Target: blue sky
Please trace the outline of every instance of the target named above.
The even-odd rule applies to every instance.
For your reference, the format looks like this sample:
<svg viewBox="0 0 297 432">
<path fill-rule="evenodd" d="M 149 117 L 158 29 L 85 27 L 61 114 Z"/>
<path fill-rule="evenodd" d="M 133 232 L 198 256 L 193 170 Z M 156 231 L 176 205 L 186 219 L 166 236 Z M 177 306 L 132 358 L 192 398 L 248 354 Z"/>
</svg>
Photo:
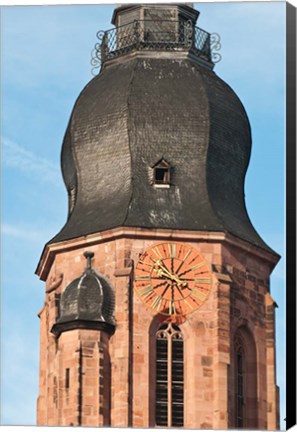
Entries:
<svg viewBox="0 0 297 432">
<path fill-rule="evenodd" d="M 63 137 L 74 102 L 82 89 L 91 78 L 90 53 L 96 41 L 96 31 L 112 28 L 110 22 L 114 6 L 110 5 L 78 6 L 26 6 L 2 7 L 2 56 L 1 60 L 2 84 L 2 117 L 1 121 L 2 149 L 2 170 L 1 319 L 1 380 L 2 386 L 1 409 L 1 424 L 24 425 L 35 424 L 38 389 L 39 337 L 39 322 L 37 315 L 44 302 L 44 285 L 34 273 L 44 244 L 58 232 L 66 220 L 67 208 L 67 196 L 60 171 L 60 152 Z M 253 143 L 251 160 L 245 184 L 247 208 L 253 224 L 264 240 L 283 257 L 271 277 L 271 292 L 279 307 L 276 314 L 277 342 L 277 379 L 281 394 L 281 418 L 285 418 L 285 253 L 284 246 L 285 100 L 285 2 L 235 2 L 231 3 L 202 3 L 194 6 L 201 12 L 197 25 L 208 31 L 220 33 L 222 44 L 222 61 L 215 66 L 215 72 L 232 87 L 243 102 L 251 122 Z"/>
</svg>

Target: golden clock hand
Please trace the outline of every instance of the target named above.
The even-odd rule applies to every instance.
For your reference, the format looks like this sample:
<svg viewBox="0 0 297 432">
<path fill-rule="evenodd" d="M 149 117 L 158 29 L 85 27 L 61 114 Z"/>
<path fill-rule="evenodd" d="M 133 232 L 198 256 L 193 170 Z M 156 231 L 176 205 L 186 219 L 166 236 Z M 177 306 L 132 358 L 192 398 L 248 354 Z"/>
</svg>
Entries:
<svg viewBox="0 0 297 432">
<path fill-rule="evenodd" d="M 171 279 L 176 282 L 179 287 L 180 285 L 185 287 L 187 284 L 187 282 L 182 282 L 179 278 L 174 275 L 171 275 Z"/>
<path fill-rule="evenodd" d="M 177 282 L 178 286 L 183 286 L 184 288 L 187 284 L 187 282 L 183 282 L 176 276 L 171 274 L 166 267 L 163 266 L 160 262 L 160 260 L 157 260 L 150 256 L 151 260 L 159 267 L 159 270 L 155 269 L 154 268 L 155 273 L 156 271 L 159 277 L 160 276 L 162 275 L 169 278 L 174 281 Z"/>
<path fill-rule="evenodd" d="M 169 276 L 171 280 L 175 281 L 178 285 L 179 287 L 180 285 L 184 287 L 187 285 L 187 282 L 184 282 L 175 275 L 173 275 L 169 272 L 168 271 L 165 273 L 168 273 L 168 277 Z"/>
<path fill-rule="evenodd" d="M 164 271 L 160 268 L 161 269 L 154 269 L 154 270 L 157 274 L 159 276 L 163 276 L 167 277 L 167 278 L 172 280 L 172 275 L 170 275 L 170 273 Z"/>
<path fill-rule="evenodd" d="M 154 257 L 150 256 L 149 256 L 150 258 L 156 265 L 169 273 L 166 267 L 165 267 L 161 264 L 161 260 L 156 260 Z"/>
<path fill-rule="evenodd" d="M 162 269 L 158 269 L 160 270 L 157 270 L 159 276 L 163 275 L 168 278 L 177 283 L 178 286 L 186 287 L 187 286 L 187 282 L 184 282 L 180 280 L 177 276 L 170 274 L 172 273 L 166 272 L 165 273 Z"/>
<path fill-rule="evenodd" d="M 167 276 L 166 275 L 170 278 L 174 277 L 173 276 L 168 270 L 167 268 L 160 263 L 160 260 L 156 260 L 152 257 L 151 257 L 153 261 L 160 269 L 161 270 L 153 269 L 157 272 L 163 272 L 163 275 Z"/>
<path fill-rule="evenodd" d="M 158 276 L 164 275 L 165 276 L 176 282 L 180 287 L 180 285 L 184 287 L 187 285 L 187 282 L 182 282 L 177 276 L 173 275 L 169 272 L 167 268 L 162 265 L 159 260 L 155 260 L 152 258 L 155 263 L 159 268 L 157 271 L 157 269 L 153 269 L 157 272 Z"/>
</svg>

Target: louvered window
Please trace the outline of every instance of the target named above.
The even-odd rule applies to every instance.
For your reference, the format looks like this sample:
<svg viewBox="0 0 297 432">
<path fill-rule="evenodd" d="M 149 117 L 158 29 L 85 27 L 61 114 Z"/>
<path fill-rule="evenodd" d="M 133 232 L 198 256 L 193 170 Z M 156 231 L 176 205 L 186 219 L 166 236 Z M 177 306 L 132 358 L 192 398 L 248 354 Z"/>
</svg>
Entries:
<svg viewBox="0 0 297 432">
<path fill-rule="evenodd" d="M 243 413 L 244 407 L 244 377 L 243 356 L 243 352 L 242 347 L 239 347 L 236 354 L 237 379 L 236 380 L 237 387 L 236 396 L 236 427 L 239 428 L 243 428 L 244 424 L 244 411 Z"/>
<path fill-rule="evenodd" d="M 156 417 L 155 422 L 157 426 L 178 427 L 182 427 L 184 423 L 184 370 L 183 347 L 183 339 L 180 329 L 175 325 L 170 323 L 161 326 L 156 336 L 156 408 L 155 406 Z"/>
</svg>

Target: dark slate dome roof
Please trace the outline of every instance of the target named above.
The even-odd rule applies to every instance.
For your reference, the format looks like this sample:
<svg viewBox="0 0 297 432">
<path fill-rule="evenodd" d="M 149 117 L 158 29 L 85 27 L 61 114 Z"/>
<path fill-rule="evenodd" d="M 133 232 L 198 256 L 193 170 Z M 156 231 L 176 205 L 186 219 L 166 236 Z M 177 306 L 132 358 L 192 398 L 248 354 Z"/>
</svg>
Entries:
<svg viewBox="0 0 297 432">
<path fill-rule="evenodd" d="M 63 324 L 72 323 L 72 327 L 75 327 L 75 322 L 99 323 L 114 326 L 114 308 L 115 302 L 113 289 L 104 277 L 98 275 L 89 265 L 82 276 L 72 281 L 65 289 L 61 295 L 59 307 L 59 317 L 54 327 L 59 330 L 61 327 L 63 330 Z"/>
<path fill-rule="evenodd" d="M 56 242 L 120 226 L 229 232 L 262 248 L 271 251 L 254 229 L 247 214 L 244 197 L 244 180 L 250 157 L 251 147 L 251 131 L 246 113 L 239 99 L 229 86 L 212 71 L 188 59 L 134 57 L 117 62 L 110 62 L 83 90 L 74 107 L 64 140 L 62 152 L 62 168 L 64 180 L 70 197 L 68 221 L 60 232 L 51 242 Z M 150 169 L 161 159 L 166 160 L 172 168 L 171 185 L 168 189 L 155 188 L 151 183 Z"/>
</svg>

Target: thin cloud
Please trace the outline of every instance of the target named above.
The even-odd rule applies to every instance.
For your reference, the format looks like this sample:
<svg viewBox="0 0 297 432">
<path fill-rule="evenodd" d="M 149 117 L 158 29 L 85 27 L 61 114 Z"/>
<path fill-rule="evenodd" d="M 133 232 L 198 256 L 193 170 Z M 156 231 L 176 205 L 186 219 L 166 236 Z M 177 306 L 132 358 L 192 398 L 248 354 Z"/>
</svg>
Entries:
<svg viewBox="0 0 297 432">
<path fill-rule="evenodd" d="M 65 87 L 65 80 L 81 87 L 84 82 L 92 78 L 90 61 L 92 49 L 97 41 L 96 32 L 102 28 L 106 27 L 106 20 L 111 18 L 113 6 L 84 5 L 75 7 L 62 7 L 56 6 L 48 7 L 8 8 L 3 11 L 3 30 L 5 37 L 3 48 L 3 63 L 4 81 L 22 88 L 41 88 L 43 93 L 49 82 L 60 88 Z M 80 34 L 80 38 L 76 38 L 74 43 L 74 32 Z M 23 40 L 21 45 L 15 44 L 16 40 Z M 80 70 L 79 74 L 74 72 Z M 22 74 L 18 73 L 22 69 Z"/>
<path fill-rule="evenodd" d="M 33 153 L 25 149 L 18 144 L 8 139 L 3 139 L 3 153 L 2 155 L 3 165 L 12 168 L 16 169 L 21 172 L 30 175 L 31 177 L 40 181 L 48 182 L 56 186 L 61 186 L 60 170 L 58 166 L 52 162 Z"/>
<path fill-rule="evenodd" d="M 41 243 L 46 240 L 52 237 L 52 232 L 51 232 L 24 227 L 14 225 L 3 223 L 1 226 L 1 233 L 2 235 L 14 238 L 18 240 L 23 240 L 25 241 Z"/>
</svg>

